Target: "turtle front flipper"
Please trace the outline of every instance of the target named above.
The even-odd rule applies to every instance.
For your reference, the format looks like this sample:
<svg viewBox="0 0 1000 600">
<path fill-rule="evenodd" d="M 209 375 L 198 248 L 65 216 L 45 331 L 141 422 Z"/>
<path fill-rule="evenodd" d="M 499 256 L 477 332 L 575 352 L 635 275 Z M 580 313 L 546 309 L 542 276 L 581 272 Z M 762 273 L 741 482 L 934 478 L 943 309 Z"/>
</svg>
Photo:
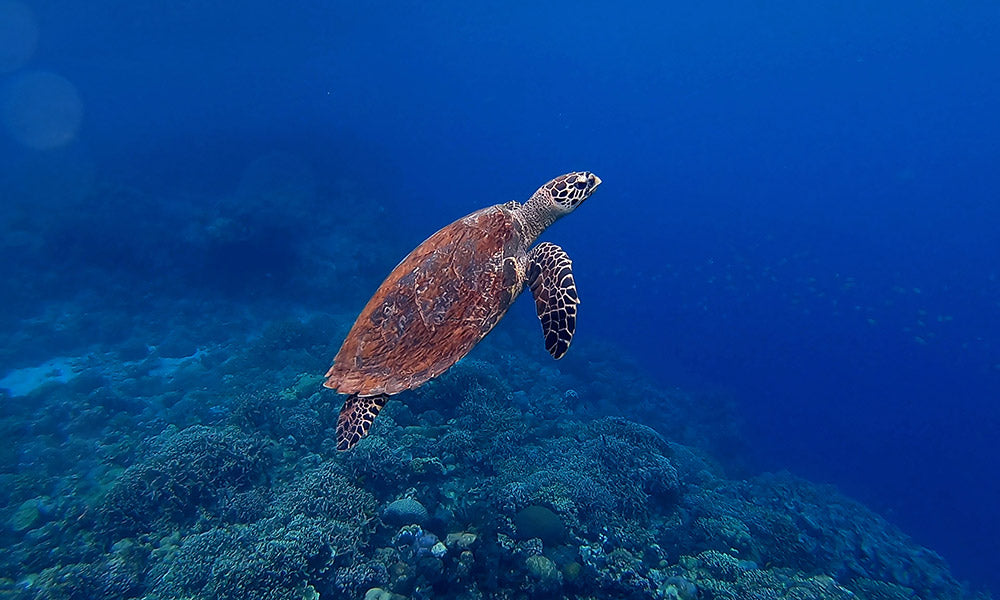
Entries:
<svg viewBox="0 0 1000 600">
<path fill-rule="evenodd" d="M 338 450 L 343 451 L 351 449 L 364 437 L 368 434 L 373 422 L 389 398 L 387 394 L 361 397 L 357 395 L 350 395 L 345 401 L 341 409 L 338 420 L 336 433 Z"/>
<path fill-rule="evenodd" d="M 577 307 L 580 301 L 578 296 L 572 271 L 572 262 L 567 254 L 557 245 L 547 242 L 543 242 L 534 247 L 529 253 L 526 274 L 526 284 L 531 290 L 535 300 L 537 313 L 542 325 L 546 349 L 556 359 L 560 359 L 567 351 L 575 331 Z"/>
</svg>

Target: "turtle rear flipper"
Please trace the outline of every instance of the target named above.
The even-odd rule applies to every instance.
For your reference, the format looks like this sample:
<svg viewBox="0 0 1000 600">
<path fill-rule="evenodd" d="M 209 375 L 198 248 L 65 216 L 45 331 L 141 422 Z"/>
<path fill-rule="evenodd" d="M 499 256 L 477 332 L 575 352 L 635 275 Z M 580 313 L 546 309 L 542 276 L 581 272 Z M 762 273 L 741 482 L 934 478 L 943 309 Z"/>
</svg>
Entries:
<svg viewBox="0 0 1000 600">
<path fill-rule="evenodd" d="M 547 242 L 543 242 L 534 247 L 529 254 L 527 271 L 526 284 L 531 290 L 534 297 L 538 316 L 541 322 L 547 351 L 556 359 L 560 359 L 567 351 L 575 331 L 577 307 L 580 301 L 578 296 L 572 271 L 572 262 L 567 254 L 557 245 Z"/>
<path fill-rule="evenodd" d="M 338 450 L 343 451 L 351 449 L 364 437 L 368 434 L 373 422 L 387 401 L 390 396 L 382 394 L 380 395 L 362 397 L 357 395 L 350 395 L 345 401 L 339 414 L 336 433 Z"/>
</svg>

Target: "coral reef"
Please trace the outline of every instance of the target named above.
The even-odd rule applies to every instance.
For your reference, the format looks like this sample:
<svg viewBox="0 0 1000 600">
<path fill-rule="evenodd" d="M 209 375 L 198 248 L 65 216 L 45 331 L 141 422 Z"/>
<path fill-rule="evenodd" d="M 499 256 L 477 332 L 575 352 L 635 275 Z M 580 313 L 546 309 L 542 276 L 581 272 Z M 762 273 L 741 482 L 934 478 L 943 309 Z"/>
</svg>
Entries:
<svg viewBox="0 0 1000 600">
<path fill-rule="evenodd" d="M 44 485 L 19 485 L 7 497 L 3 594 L 8 597 L 141 599 L 254 597 L 277 600 L 311 598 L 548 598 L 552 597 L 702 599 L 977 598 L 950 575 L 944 562 L 866 508 L 834 491 L 781 473 L 732 480 L 704 451 L 675 441 L 648 426 L 595 408 L 583 411 L 558 372 L 528 381 L 534 391 L 518 390 L 495 364 L 472 358 L 421 391 L 401 395 L 387 406 L 372 434 L 351 453 L 336 453 L 332 442 L 337 405 L 318 390 L 316 375 L 288 375 L 286 388 L 234 394 L 211 425 L 180 422 L 141 443 L 106 436 L 92 468 L 103 485 L 79 486 L 69 500 L 54 500 L 58 468 L 50 463 Z M 272 326 L 240 355 L 201 368 L 220 373 L 266 348 L 298 363 L 309 360 L 310 331 L 295 322 Z M 119 424 L 142 432 L 146 412 L 119 401 L 103 410 Z M 63 383 L 49 398 L 63 404 L 71 383 Z M 160 392 L 169 398 L 185 380 L 177 377 Z M 100 378 L 80 390 L 116 385 Z M 8 464 L 3 476 L 16 483 L 17 469 Z M 66 460 L 41 453 L 35 460 L 47 463 Z"/>
</svg>

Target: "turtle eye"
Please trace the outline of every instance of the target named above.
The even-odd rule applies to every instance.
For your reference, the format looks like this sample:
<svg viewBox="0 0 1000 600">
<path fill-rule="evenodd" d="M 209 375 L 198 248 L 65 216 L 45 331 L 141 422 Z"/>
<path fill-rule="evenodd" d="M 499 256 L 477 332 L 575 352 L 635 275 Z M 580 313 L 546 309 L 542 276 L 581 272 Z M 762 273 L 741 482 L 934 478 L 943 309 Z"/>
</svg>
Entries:
<svg viewBox="0 0 1000 600">
<path fill-rule="evenodd" d="M 589 183 L 585 180 L 578 180 L 575 184 L 576 189 L 583 190 L 587 188 Z"/>
</svg>

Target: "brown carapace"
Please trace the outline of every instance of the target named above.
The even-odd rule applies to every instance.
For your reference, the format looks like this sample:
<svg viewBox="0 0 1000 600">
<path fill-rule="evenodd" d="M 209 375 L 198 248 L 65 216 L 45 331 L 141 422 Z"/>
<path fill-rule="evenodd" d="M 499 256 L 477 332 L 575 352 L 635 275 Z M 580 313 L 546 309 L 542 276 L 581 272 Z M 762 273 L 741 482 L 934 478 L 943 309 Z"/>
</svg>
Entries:
<svg viewBox="0 0 1000 600">
<path fill-rule="evenodd" d="M 484 208 L 439 230 L 410 253 L 385 279 L 358 317 L 329 369 L 324 386 L 349 395 L 341 410 L 337 428 L 338 450 L 349 450 L 367 435 L 375 418 L 391 395 L 416 387 L 443 373 L 472 349 L 496 325 L 525 286 L 532 289 L 548 352 L 557 360 L 567 352 L 575 330 L 578 299 L 570 258 L 560 247 L 545 241 L 531 248 L 538 236 L 559 218 L 571 212 L 592 194 L 602 181 L 591 172 L 575 172 L 560 176 L 540 187 L 526 203 L 511 202 Z"/>
</svg>

